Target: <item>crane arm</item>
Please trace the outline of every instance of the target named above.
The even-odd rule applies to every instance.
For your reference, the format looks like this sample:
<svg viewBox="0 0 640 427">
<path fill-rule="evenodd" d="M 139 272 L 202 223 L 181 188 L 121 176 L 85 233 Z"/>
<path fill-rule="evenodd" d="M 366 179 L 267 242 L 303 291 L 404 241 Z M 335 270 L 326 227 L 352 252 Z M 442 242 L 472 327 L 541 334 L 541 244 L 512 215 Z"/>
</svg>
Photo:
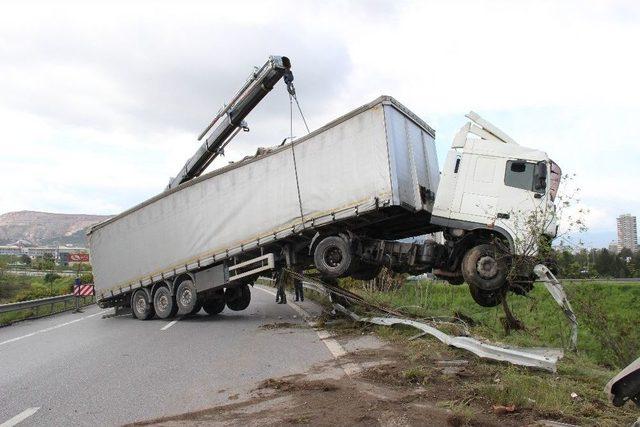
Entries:
<svg viewBox="0 0 640 427">
<path fill-rule="evenodd" d="M 222 153 L 224 148 L 240 130 L 249 131 L 244 119 L 273 88 L 276 83 L 283 77 L 290 95 L 295 95 L 290 59 L 283 56 L 271 56 L 261 68 L 255 70 L 244 85 L 236 94 L 226 107 L 222 108 L 197 139 L 201 140 L 213 128 L 209 135 L 195 153 L 184 165 L 176 177 L 170 180 L 166 190 L 171 189 L 200 175 L 213 160 Z"/>
</svg>

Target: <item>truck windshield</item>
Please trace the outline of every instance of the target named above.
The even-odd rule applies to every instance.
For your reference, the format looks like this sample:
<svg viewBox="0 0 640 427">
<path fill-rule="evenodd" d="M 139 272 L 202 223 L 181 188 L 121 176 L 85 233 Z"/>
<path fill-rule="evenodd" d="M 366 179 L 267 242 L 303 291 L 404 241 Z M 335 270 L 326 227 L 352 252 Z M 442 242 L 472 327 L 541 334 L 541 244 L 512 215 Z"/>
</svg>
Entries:
<svg viewBox="0 0 640 427">
<path fill-rule="evenodd" d="M 557 165 L 554 161 L 550 160 L 550 188 L 549 193 L 552 201 L 554 201 L 557 194 L 562 174 L 561 168 Z"/>
</svg>

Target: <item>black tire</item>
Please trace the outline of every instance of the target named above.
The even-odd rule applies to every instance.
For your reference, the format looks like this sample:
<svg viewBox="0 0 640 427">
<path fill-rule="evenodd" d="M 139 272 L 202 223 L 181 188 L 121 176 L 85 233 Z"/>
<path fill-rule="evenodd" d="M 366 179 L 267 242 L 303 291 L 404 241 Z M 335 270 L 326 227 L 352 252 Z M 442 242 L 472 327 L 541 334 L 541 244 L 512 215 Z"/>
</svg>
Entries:
<svg viewBox="0 0 640 427">
<path fill-rule="evenodd" d="M 222 312 L 225 308 L 225 304 L 224 293 L 216 294 L 211 295 L 203 300 L 202 307 L 208 315 L 216 315 Z"/>
<path fill-rule="evenodd" d="M 371 265 L 364 265 L 350 276 L 354 279 L 367 281 L 372 280 L 376 278 L 380 272 L 382 268 L 381 266 Z"/>
<path fill-rule="evenodd" d="M 148 320 L 154 317 L 154 310 L 150 303 L 149 299 L 146 292 L 142 289 L 138 289 L 132 296 L 131 301 L 131 305 L 132 313 L 134 317 L 140 320 Z"/>
<path fill-rule="evenodd" d="M 193 311 L 197 304 L 197 290 L 194 283 L 190 280 L 183 280 L 178 286 L 175 297 L 179 315 L 188 315 Z"/>
<path fill-rule="evenodd" d="M 193 309 L 188 315 L 190 316 L 195 315 L 198 313 L 199 313 L 203 306 L 202 302 L 200 298 L 198 298 L 196 302 L 196 304 Z"/>
<path fill-rule="evenodd" d="M 461 268 L 464 280 L 469 284 L 475 286 L 478 290 L 489 291 L 496 291 L 505 286 L 508 270 L 508 266 L 505 258 L 505 254 L 501 253 L 495 246 L 488 244 L 482 244 L 472 248 L 464 255 Z"/>
<path fill-rule="evenodd" d="M 178 307 L 176 303 L 175 298 L 171 293 L 170 289 L 166 285 L 162 285 L 155 291 L 154 298 L 154 309 L 156 314 L 159 318 L 164 319 L 170 318 L 175 316 L 178 310 Z"/>
<path fill-rule="evenodd" d="M 450 285 L 458 286 L 461 285 L 465 283 L 465 280 L 463 276 L 450 276 L 445 279 Z"/>
<path fill-rule="evenodd" d="M 502 301 L 503 297 L 502 290 L 490 291 L 482 290 L 470 284 L 469 285 L 469 290 L 472 297 L 475 302 L 479 305 L 483 307 L 494 307 L 500 305 Z"/>
<path fill-rule="evenodd" d="M 315 266 L 321 275 L 326 278 L 335 278 L 347 276 L 353 260 L 353 258 L 349 244 L 346 240 L 339 236 L 328 236 L 319 242 L 314 251 L 314 262 Z"/>
<path fill-rule="evenodd" d="M 241 311 L 245 309 L 249 306 L 251 299 L 251 293 L 248 285 L 244 284 L 236 287 L 228 288 L 225 291 L 225 301 L 226 305 L 230 310 L 235 311 Z"/>
</svg>

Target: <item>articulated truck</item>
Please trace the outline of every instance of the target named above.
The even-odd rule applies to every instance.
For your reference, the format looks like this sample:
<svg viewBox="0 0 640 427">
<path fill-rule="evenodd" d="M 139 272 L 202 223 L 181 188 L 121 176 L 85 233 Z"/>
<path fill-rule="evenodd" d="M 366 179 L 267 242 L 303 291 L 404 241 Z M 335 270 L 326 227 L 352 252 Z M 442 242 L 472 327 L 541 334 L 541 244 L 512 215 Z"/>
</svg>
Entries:
<svg viewBox="0 0 640 427">
<path fill-rule="evenodd" d="M 510 256 L 522 256 L 523 228 L 516 216 L 540 211 L 549 218 L 541 234 L 550 241 L 556 234 L 554 199 L 560 182 L 560 168 L 543 152 L 521 146 L 495 126 L 473 113 L 456 136 L 440 172 L 436 153 L 434 129 L 392 97 L 383 96 L 348 113 L 305 136 L 204 174 L 205 169 L 239 131 L 248 127 L 244 118 L 282 77 L 292 98 L 296 98 L 290 61 L 285 57 L 271 57 L 261 69 L 257 69 L 227 107 L 221 109 L 200 138 L 212 133 L 162 193 L 90 229 L 88 236 L 98 306 L 130 308 L 137 319 L 164 318 L 195 313 L 203 309 L 210 314 L 247 308 L 251 300 L 251 287 L 258 277 L 285 268 L 299 270 L 314 269 L 326 280 L 348 277 L 364 280 L 375 278 L 383 266 L 397 272 L 416 274 L 430 272 L 454 285 L 467 283 L 474 301 L 485 307 L 499 305 L 505 292 L 534 281 L 531 270 L 510 275 Z M 439 239 L 410 239 L 438 233 Z"/>
</svg>

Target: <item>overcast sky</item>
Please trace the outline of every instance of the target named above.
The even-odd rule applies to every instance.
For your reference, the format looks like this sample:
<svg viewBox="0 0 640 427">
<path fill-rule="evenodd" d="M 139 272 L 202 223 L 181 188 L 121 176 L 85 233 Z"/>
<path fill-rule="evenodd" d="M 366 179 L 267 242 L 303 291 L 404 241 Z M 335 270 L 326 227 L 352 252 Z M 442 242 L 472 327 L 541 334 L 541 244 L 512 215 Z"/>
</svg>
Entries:
<svg viewBox="0 0 640 427">
<path fill-rule="evenodd" d="M 199 145 L 195 138 L 218 109 L 244 81 L 254 65 L 261 65 L 271 53 L 291 57 L 298 95 L 312 129 L 384 93 L 396 97 L 436 129 L 438 151 L 441 163 L 455 133 L 465 122 L 464 114 L 472 109 L 504 130 L 521 144 L 547 151 L 583 190 L 582 204 L 590 209 L 588 241 L 603 245 L 615 237 L 615 216 L 626 211 L 640 216 L 640 131 L 636 122 L 640 114 L 640 1 L 477 1 L 243 2 L 237 0 L 222 2 L 43 2 L 4 2 L 0 20 L 0 169 L 2 173 L 0 213 L 22 209 L 69 213 L 117 213 L 159 192 Z M 253 153 L 258 146 L 277 145 L 289 132 L 289 107 L 287 93 L 281 83 L 248 118 L 251 132 L 241 134 L 233 143 L 222 163 Z M 294 134 L 304 135 L 301 122 L 296 121 Z"/>
</svg>

